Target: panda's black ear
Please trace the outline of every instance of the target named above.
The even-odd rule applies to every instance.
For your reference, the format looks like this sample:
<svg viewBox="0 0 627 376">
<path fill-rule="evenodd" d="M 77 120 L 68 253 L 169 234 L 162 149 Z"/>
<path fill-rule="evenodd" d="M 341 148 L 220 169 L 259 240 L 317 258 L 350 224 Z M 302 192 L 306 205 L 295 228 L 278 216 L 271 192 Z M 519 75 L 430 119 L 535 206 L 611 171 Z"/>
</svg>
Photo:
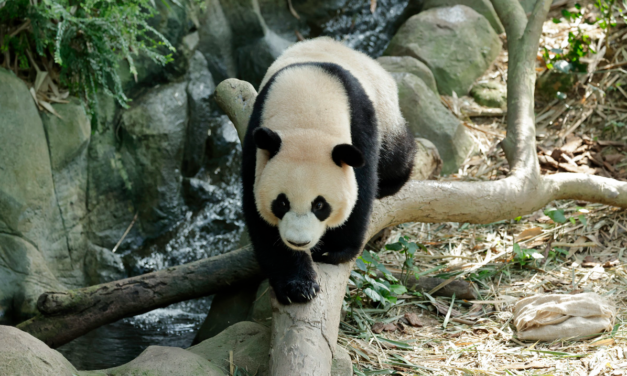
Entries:
<svg viewBox="0 0 627 376">
<path fill-rule="evenodd" d="M 281 139 L 279 135 L 275 132 L 267 128 L 263 127 L 259 127 L 253 131 L 253 138 L 257 148 L 265 150 L 270 153 L 270 158 L 274 157 L 278 152 L 281 146 Z"/>
<path fill-rule="evenodd" d="M 361 167 L 365 165 L 364 157 L 362 152 L 354 146 L 349 144 L 340 144 L 335 146 L 332 152 L 332 159 L 337 165 L 341 167 L 343 163 L 355 168 Z"/>
</svg>

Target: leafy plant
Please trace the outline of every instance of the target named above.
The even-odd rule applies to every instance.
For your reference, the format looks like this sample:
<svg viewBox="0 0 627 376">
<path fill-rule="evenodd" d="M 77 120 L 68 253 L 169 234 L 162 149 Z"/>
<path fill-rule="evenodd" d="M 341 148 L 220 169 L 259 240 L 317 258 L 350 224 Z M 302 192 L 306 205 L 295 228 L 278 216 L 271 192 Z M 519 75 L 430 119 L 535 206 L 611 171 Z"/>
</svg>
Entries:
<svg viewBox="0 0 627 376">
<path fill-rule="evenodd" d="M 595 0 L 594 6 L 598 9 L 599 13 L 599 18 L 597 16 L 598 26 L 605 31 L 605 38 L 606 50 L 609 50 L 609 36 L 612 28 L 616 26 L 616 22 L 614 10 L 615 4 L 615 0 Z M 623 0 L 623 4 L 627 3 L 625 0 Z M 622 13 L 622 9 L 620 12 Z"/>
<path fill-rule="evenodd" d="M 563 209 L 549 208 L 545 210 L 544 211 L 545 216 L 546 215 L 552 220 L 556 223 L 565 223 L 567 220 L 565 216 L 565 213 Z"/>
<path fill-rule="evenodd" d="M 545 258 L 545 257 L 536 250 L 532 249 L 522 249 L 518 243 L 514 243 L 513 248 L 514 256 L 512 261 L 517 264 L 521 267 L 523 267 L 530 263 L 535 263 L 536 260 Z"/>
<path fill-rule="evenodd" d="M 11 69 L 27 80 L 34 81 L 33 64 L 36 71 L 45 70 L 60 84 L 68 88 L 72 94 L 81 97 L 92 111 L 96 102 L 96 94 L 101 91 L 115 98 L 123 107 L 129 100 L 124 93 L 118 71 L 120 60 L 127 60 L 131 74 L 137 75 L 134 57 L 141 53 L 158 63 L 165 64 L 172 60 L 171 52 L 176 50 L 165 37 L 146 23 L 156 13 L 152 0 L 39 0 L 12 0 L 7 2 L 0 1 L 0 60 L 5 68 Z M 16 68 L 12 61 L 19 62 Z"/>
<path fill-rule="evenodd" d="M 407 284 L 410 275 L 415 275 L 418 271 L 417 267 L 414 264 L 414 254 L 419 248 L 424 250 L 426 253 L 426 248 L 424 245 L 417 243 L 409 243 L 409 237 L 405 236 L 400 238 L 398 242 L 386 245 L 385 248 L 388 250 L 397 251 L 405 257 L 402 267 L 401 276 L 401 281 L 403 285 Z"/>
<path fill-rule="evenodd" d="M 398 281 L 387 269 L 381 262 L 377 254 L 368 250 L 364 250 L 363 254 L 355 261 L 359 271 L 351 271 L 349 283 L 353 285 L 368 298 L 375 303 L 379 303 L 385 306 L 396 304 L 398 295 L 404 294 L 408 290 L 402 285 L 397 283 Z M 347 299 L 350 305 L 355 305 L 362 306 L 363 298 L 360 293 L 352 296 L 347 292 Z M 380 271 L 384 274 L 385 278 L 381 278 L 377 275 L 376 270 Z"/>
<path fill-rule="evenodd" d="M 581 222 L 584 226 L 588 224 L 584 214 L 588 213 L 588 209 L 577 207 L 576 211 L 582 214 L 572 216 L 567 218 L 563 209 L 548 208 L 543 212 L 556 223 L 565 223 L 569 221 L 574 225 L 576 224 L 577 220 Z"/>
<path fill-rule="evenodd" d="M 587 64 L 581 61 L 588 53 L 596 53 L 590 46 L 591 40 L 589 36 L 585 34 L 578 28 L 577 33 L 569 32 L 568 41 L 568 47 L 566 50 L 560 49 L 548 49 L 544 46 L 543 57 L 548 69 L 555 69 L 563 73 L 568 73 L 572 72 L 583 73 L 587 72 Z M 562 15 L 567 21 L 572 22 L 582 17 L 581 6 L 575 3 L 575 10 L 571 12 L 565 9 L 562 10 Z M 561 23 L 560 19 L 554 18 L 553 23 Z"/>
</svg>

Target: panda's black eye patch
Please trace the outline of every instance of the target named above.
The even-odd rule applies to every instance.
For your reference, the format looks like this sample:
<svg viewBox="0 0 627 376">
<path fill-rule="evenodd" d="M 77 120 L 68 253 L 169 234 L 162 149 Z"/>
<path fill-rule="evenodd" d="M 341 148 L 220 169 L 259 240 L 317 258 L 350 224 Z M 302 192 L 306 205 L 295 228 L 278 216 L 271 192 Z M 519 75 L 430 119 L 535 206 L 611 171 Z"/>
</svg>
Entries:
<svg viewBox="0 0 627 376">
<path fill-rule="evenodd" d="M 317 218 L 321 221 L 326 220 L 330 216 L 332 209 L 328 203 L 322 196 L 318 196 L 312 203 L 312 211 Z"/>
<path fill-rule="evenodd" d="M 285 214 L 290 211 L 290 204 L 288 199 L 285 194 L 281 193 L 277 197 L 271 204 L 271 211 L 277 218 L 282 219 Z"/>
</svg>

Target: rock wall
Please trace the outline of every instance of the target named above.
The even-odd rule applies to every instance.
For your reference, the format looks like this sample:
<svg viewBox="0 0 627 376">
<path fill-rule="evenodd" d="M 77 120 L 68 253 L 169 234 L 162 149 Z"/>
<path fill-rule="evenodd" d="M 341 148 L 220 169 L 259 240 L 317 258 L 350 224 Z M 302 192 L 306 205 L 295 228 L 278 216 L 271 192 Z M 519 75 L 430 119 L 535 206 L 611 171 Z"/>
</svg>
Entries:
<svg viewBox="0 0 627 376">
<path fill-rule="evenodd" d="M 0 69 L 0 226 L 0 323 L 15 323 L 36 314 L 36 299 L 43 291 L 62 290 L 124 278 L 126 274 L 120 255 L 111 251 L 117 244 L 120 249 L 131 248 L 158 236 L 183 218 L 187 210 L 186 201 L 190 202 L 183 190 L 183 176 L 194 177 L 204 163 L 209 118 L 219 116 L 211 97 L 216 87 L 203 54 L 194 51 L 194 25 L 189 11 L 171 4 L 168 11 L 160 1 L 158 16 L 151 23 L 180 48 L 176 62 L 163 68 L 142 57 L 137 59 L 138 79 L 128 76 L 128 69 L 122 66 L 121 71 L 125 87 L 133 99 L 128 109 L 122 108 L 109 97 L 99 96 L 97 117 L 90 119 L 79 99 L 70 98 L 68 103 L 52 105 L 59 116 L 38 110 L 25 83 L 6 70 Z M 135 223 L 122 244 L 118 244 L 129 225 Z"/>
<path fill-rule="evenodd" d="M 77 98 L 54 106 L 60 117 L 38 110 L 26 85 L 7 71 L 0 69 L 0 254 L 0 323 L 15 322 L 34 315 L 36 299 L 44 291 L 72 288 L 123 278 L 126 274 L 119 251 L 133 249 L 164 234 L 201 206 L 214 201 L 208 179 L 221 179 L 217 170 L 233 176 L 238 167 L 237 159 L 225 159 L 216 165 L 215 161 L 228 154 L 238 142 L 228 120 L 223 118 L 212 97 L 216 83 L 228 77 L 237 77 L 258 85 L 269 64 L 287 47 L 298 40 L 297 32 L 306 37 L 321 34 L 324 24 L 339 14 L 350 14 L 365 6 L 346 0 L 292 0 L 294 13 L 283 0 L 207 0 L 205 11 L 157 1 L 158 14 L 150 23 L 177 47 L 174 63 L 162 67 L 141 56 L 136 59 L 138 75 L 133 78 L 124 62 L 121 68 L 123 87 L 132 99 L 129 108 L 122 108 L 108 96 L 98 96 L 97 116 L 90 118 Z M 438 94 L 464 94 L 498 54 L 501 45 L 495 31 L 500 28 L 487 1 L 451 0 L 444 3 L 418 0 L 391 4 L 405 9 L 400 20 L 407 20 L 394 37 L 380 61 L 397 79 L 403 113 L 416 136 L 432 140 L 442 156 L 445 174 L 456 170 L 474 147 L 463 126 L 439 101 Z M 412 17 L 424 5 L 429 9 Z"/>
</svg>

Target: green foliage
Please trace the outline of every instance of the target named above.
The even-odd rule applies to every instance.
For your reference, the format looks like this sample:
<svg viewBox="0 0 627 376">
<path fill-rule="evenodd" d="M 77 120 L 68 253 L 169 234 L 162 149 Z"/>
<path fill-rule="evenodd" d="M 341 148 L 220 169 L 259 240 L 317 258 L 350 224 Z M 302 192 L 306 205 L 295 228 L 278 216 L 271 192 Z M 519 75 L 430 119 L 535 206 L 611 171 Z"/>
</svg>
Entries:
<svg viewBox="0 0 627 376">
<path fill-rule="evenodd" d="M 415 276 L 418 271 L 417 267 L 414 264 L 414 254 L 419 248 L 426 252 L 426 248 L 424 245 L 417 243 L 411 243 L 408 241 L 410 237 L 404 236 L 399 239 L 399 242 L 391 244 L 388 244 L 384 247 L 388 250 L 398 251 L 402 255 L 405 257 L 402 268 L 401 277 L 401 281 L 403 285 L 406 285 L 410 274 Z"/>
<path fill-rule="evenodd" d="M 101 91 L 115 98 L 122 106 L 126 106 L 129 100 L 124 94 L 118 72 L 119 62 L 123 59 L 127 61 L 132 74 L 137 74 L 133 57 L 141 53 L 158 63 L 165 64 L 172 60 L 170 52 L 176 50 L 160 33 L 147 24 L 147 20 L 155 14 L 155 9 L 151 0 L 43 0 L 39 1 L 23 0 L 12 0 L 3 4 L 0 10 L 0 24 L 10 31 L 17 31 L 23 25 L 27 26 L 13 35 L 7 32 L 0 46 L 0 51 L 18 59 L 20 68 L 26 69 L 32 60 L 28 55 L 39 57 L 43 70 L 58 69 L 60 83 L 68 88 L 72 94 L 81 97 L 93 111 L 97 93 Z M 11 62 L 3 61 L 7 68 Z M 52 60 L 56 64 L 53 68 Z"/>
<path fill-rule="evenodd" d="M 568 47 L 566 50 L 560 49 L 548 49 L 544 46 L 543 56 L 548 69 L 555 69 L 563 73 L 569 73 L 573 72 L 580 73 L 586 73 L 588 64 L 581 61 L 588 53 L 596 53 L 590 46 L 591 41 L 589 36 L 585 34 L 578 28 L 577 33 L 569 32 L 568 41 Z M 580 5 L 575 3 L 575 11 L 562 10 L 562 16 L 569 22 L 573 22 L 583 16 Z M 560 19 L 554 18 L 553 23 L 561 23 Z"/>
<path fill-rule="evenodd" d="M 360 271 L 352 271 L 350 276 L 349 283 L 357 287 L 360 292 L 368 298 L 375 304 L 379 303 L 385 306 L 396 304 L 397 300 L 396 296 L 408 292 L 404 285 L 397 284 L 398 281 L 381 262 L 377 254 L 368 250 L 364 250 L 363 254 L 356 261 L 356 265 Z M 361 306 L 364 298 L 361 293 L 353 296 L 347 293 L 347 299 L 350 305 L 356 305 Z M 380 271 L 384 274 L 385 278 L 378 278 L 376 270 Z"/>
<path fill-rule="evenodd" d="M 549 209 L 544 210 L 544 214 L 548 216 L 550 218 L 556 223 L 565 223 L 567 220 L 565 216 L 565 213 L 563 209 L 547 208 Z"/>
<path fill-rule="evenodd" d="M 563 73 L 569 73 L 573 72 L 578 73 L 585 73 L 587 70 L 587 64 L 581 61 L 589 52 L 596 53 L 590 46 L 591 41 L 589 36 L 584 34 L 579 28 L 577 34 L 569 31 L 568 42 L 569 44 L 567 50 L 559 49 L 548 49 L 544 46 L 543 56 L 548 69 L 555 69 Z"/>
<path fill-rule="evenodd" d="M 547 208 L 544 212 L 545 216 L 546 215 L 550 218 L 556 223 L 564 224 L 569 220 L 574 226 L 577 221 L 581 222 L 584 226 L 588 224 L 584 214 L 589 212 L 585 209 L 577 206 L 577 212 L 582 213 L 577 215 L 567 218 L 563 209 Z"/>
<path fill-rule="evenodd" d="M 359 293 L 352 295 L 347 291 L 345 303 L 352 306 L 356 305 L 361 307 L 365 297 L 375 304 L 381 304 L 385 307 L 396 304 L 398 295 L 407 293 L 406 285 L 411 275 L 416 279 L 418 270 L 414 263 L 414 255 L 419 248 L 426 251 L 426 247 L 422 244 L 409 242 L 409 237 L 401 237 L 398 242 L 385 245 L 386 250 L 396 251 L 404 256 L 404 260 L 401 273 L 401 281 L 397 280 L 381 262 L 377 253 L 365 249 L 363 253 L 356 261 L 357 270 L 352 271 L 350 276 L 349 283 L 357 288 Z M 382 272 L 385 278 L 380 278 L 376 271 Z"/>
<path fill-rule="evenodd" d="M 513 244 L 513 250 L 514 254 L 513 263 L 523 267 L 530 263 L 532 263 L 539 259 L 543 259 L 545 257 L 536 250 L 532 249 L 522 249 L 518 243 Z"/>
<path fill-rule="evenodd" d="M 599 13 L 599 17 L 597 17 L 598 25 L 601 29 L 608 31 L 611 28 L 616 26 L 616 22 L 614 10 L 615 6 L 615 0 L 595 0 L 594 6 L 598 9 Z M 624 5 L 627 2 L 623 0 Z M 622 15 L 622 9 L 621 11 Z"/>
</svg>

